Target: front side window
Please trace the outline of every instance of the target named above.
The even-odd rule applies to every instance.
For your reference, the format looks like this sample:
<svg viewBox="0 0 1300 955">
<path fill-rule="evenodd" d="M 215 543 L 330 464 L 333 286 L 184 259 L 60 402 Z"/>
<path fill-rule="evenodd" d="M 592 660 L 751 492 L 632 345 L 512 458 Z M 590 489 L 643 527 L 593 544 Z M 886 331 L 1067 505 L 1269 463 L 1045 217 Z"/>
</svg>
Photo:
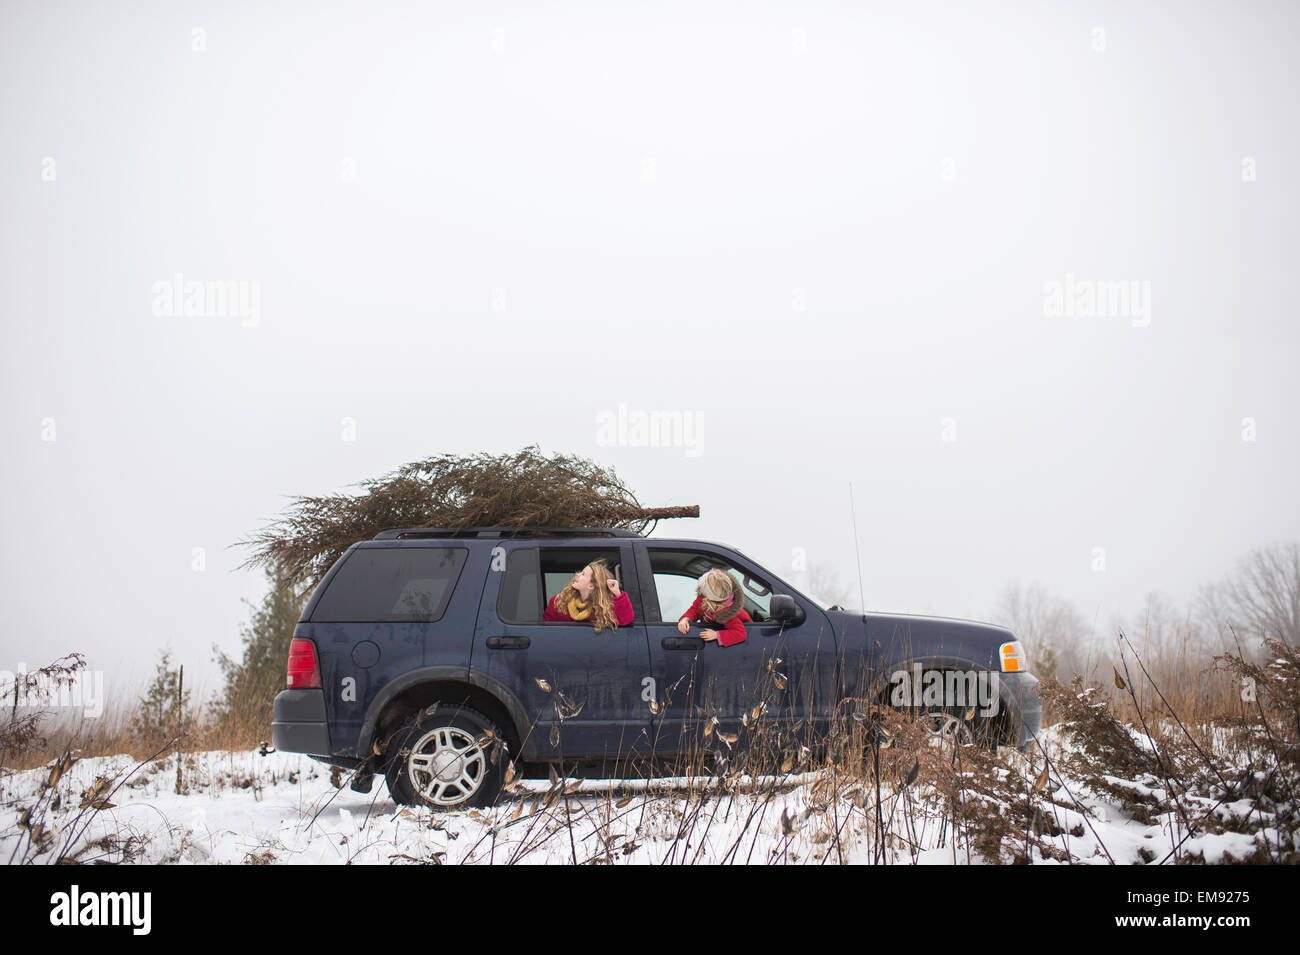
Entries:
<svg viewBox="0 0 1300 955">
<path fill-rule="evenodd" d="M 440 619 L 445 612 L 469 552 L 463 548 L 414 547 L 381 548 L 361 548 L 353 552 L 331 581 L 312 614 L 313 622 L 431 622 Z"/>
<path fill-rule="evenodd" d="M 756 623 L 768 620 L 772 589 L 768 582 L 714 554 L 688 551 L 676 551 L 652 548 L 648 553 L 654 579 L 662 621 L 674 623 L 685 613 L 696 596 L 698 578 L 712 569 L 720 569 L 732 575 L 741 586 L 745 609 Z"/>
</svg>

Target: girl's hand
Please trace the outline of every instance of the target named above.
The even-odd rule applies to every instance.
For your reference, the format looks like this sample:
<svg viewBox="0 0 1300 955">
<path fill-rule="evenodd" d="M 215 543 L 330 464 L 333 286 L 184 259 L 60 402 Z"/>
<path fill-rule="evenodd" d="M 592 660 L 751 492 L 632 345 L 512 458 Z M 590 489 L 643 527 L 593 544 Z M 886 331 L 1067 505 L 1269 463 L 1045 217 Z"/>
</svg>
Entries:
<svg viewBox="0 0 1300 955">
<path fill-rule="evenodd" d="M 621 592 L 619 582 L 612 578 L 608 580 L 608 585 L 614 598 L 617 598 Z"/>
<path fill-rule="evenodd" d="M 700 631 L 700 638 L 707 642 L 711 642 L 717 640 L 717 631 L 710 629 L 705 629 Z"/>
<path fill-rule="evenodd" d="M 677 627 L 679 633 L 684 634 L 688 633 L 690 625 L 686 617 L 684 617 L 679 620 Z"/>
</svg>

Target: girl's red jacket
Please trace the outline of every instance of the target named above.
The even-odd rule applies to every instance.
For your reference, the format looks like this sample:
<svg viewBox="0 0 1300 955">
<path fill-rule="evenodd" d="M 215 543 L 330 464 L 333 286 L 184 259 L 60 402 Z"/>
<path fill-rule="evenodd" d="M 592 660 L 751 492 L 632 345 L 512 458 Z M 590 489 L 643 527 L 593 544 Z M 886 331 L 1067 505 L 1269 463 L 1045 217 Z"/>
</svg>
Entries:
<svg viewBox="0 0 1300 955">
<path fill-rule="evenodd" d="M 701 599 L 697 597 L 685 613 L 678 620 L 684 618 L 705 628 L 716 630 L 719 645 L 725 647 L 737 644 L 744 641 L 748 635 L 743 623 L 753 623 L 752 619 L 743 608 L 734 616 L 720 624 L 706 615 L 701 607 Z"/>
</svg>

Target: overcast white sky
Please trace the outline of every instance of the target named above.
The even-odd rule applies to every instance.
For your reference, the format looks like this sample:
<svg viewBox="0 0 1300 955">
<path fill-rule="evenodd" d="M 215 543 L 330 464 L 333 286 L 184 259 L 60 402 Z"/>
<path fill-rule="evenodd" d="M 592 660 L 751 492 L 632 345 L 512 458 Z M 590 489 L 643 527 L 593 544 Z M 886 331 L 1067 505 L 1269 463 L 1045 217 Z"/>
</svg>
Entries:
<svg viewBox="0 0 1300 955">
<path fill-rule="evenodd" d="M 1300 537 L 1295 316 L 1297 9 L 1293 3 L 1072 3 L 892 4 L 687 2 L 632 12 L 605 4 L 67 3 L 4 1 L 0 8 L 0 273 L 4 302 L 1 670 L 82 649 L 118 694 L 145 677 L 164 643 L 213 690 L 212 644 L 238 652 L 238 627 L 265 586 L 229 545 L 275 516 L 292 494 L 324 494 L 437 452 L 510 451 L 531 443 L 612 464 L 647 504 L 699 503 L 703 517 L 658 531 L 729 542 L 785 574 L 797 547 L 857 590 L 848 487 L 854 485 L 867 607 L 985 617 L 1009 580 L 1038 580 L 1102 621 L 1158 590 L 1181 601 L 1255 545 Z M 678 412 L 700 430 L 674 448 L 608 444 L 597 420 L 622 413 Z M 159 301 L 154 283 L 238 281 L 254 297 L 239 315 L 193 314 Z M 1119 283 L 1134 296 L 1080 311 L 1100 283 Z M 1079 306 L 1054 315 L 1053 290 Z"/>
</svg>

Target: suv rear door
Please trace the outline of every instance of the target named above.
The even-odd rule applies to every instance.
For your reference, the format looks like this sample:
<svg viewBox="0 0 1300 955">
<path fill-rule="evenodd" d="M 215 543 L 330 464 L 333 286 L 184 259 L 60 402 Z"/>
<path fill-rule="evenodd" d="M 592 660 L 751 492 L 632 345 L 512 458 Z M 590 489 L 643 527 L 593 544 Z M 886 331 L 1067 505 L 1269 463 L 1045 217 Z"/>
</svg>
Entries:
<svg viewBox="0 0 1300 955">
<path fill-rule="evenodd" d="M 641 698 L 643 682 L 651 675 L 648 643 L 631 547 L 621 543 L 551 544 L 532 541 L 526 543 L 502 542 L 484 591 L 476 629 L 471 666 L 501 681 L 516 694 L 534 725 L 525 729 L 524 758 L 531 761 L 613 759 L 647 751 L 650 711 Z M 632 624 L 596 633 L 590 622 L 543 622 L 544 604 L 589 562 L 603 556 L 630 597 L 636 615 Z M 560 718 L 570 702 L 577 712 Z"/>
</svg>

